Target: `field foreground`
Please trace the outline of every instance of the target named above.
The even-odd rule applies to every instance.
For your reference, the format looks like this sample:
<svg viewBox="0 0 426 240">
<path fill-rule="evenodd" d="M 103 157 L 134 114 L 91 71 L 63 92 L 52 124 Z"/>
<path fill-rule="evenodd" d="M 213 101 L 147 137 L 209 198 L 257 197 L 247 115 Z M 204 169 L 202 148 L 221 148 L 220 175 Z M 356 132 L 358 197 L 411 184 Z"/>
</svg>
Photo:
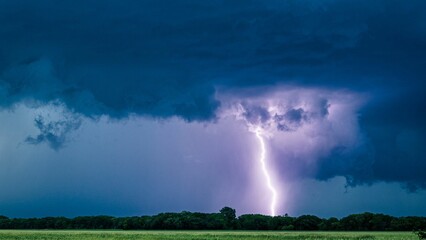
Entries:
<svg viewBox="0 0 426 240">
<path fill-rule="evenodd" d="M 229 240 L 240 239 L 261 240 L 266 239 L 270 240 L 279 239 L 290 239 L 299 240 L 303 239 L 342 240 L 349 239 L 366 240 L 375 239 L 380 240 L 391 239 L 410 239 L 414 240 L 419 238 L 411 232 L 272 232 L 250 231 L 160 231 L 102 231 L 68 230 L 0 230 L 0 240 L 8 239 L 9 240 L 17 240 L 26 239 L 45 240 L 49 239 L 58 240 L 92 240 L 103 239 L 126 240 L 130 239 L 153 240 L 187 240 Z"/>
</svg>

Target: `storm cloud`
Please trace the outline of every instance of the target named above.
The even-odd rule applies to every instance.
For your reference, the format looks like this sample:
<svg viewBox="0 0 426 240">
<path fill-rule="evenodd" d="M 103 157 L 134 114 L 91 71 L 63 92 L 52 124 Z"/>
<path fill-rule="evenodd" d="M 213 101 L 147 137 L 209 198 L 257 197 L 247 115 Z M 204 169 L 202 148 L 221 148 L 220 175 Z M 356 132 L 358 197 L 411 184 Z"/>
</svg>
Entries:
<svg viewBox="0 0 426 240">
<path fill-rule="evenodd" d="M 362 104 L 347 108 L 349 120 L 343 117 L 350 131 L 346 132 L 344 128 L 329 132 L 321 125 L 327 140 L 334 139 L 343 141 L 327 146 L 311 146 L 319 151 L 327 150 L 314 156 L 316 163 L 314 169 L 299 163 L 301 175 L 322 180 L 344 175 L 350 185 L 369 184 L 378 181 L 400 182 L 413 189 L 426 187 L 426 156 L 423 150 L 426 145 L 426 128 L 424 122 L 426 115 L 425 80 L 426 74 L 426 1 L 344 1 L 159 1 L 64 1 L 59 4 L 55 1 L 43 0 L 35 2 L 0 1 L 0 106 L 4 109 L 12 109 L 20 104 L 35 108 L 55 104 L 63 105 L 66 112 L 75 115 L 61 120 L 38 118 L 34 120 L 40 134 L 27 137 L 26 142 L 34 144 L 46 142 L 55 150 L 65 145 L 66 133 L 80 127 L 78 117 L 96 120 L 103 116 L 119 120 L 134 116 L 162 119 L 178 117 L 186 121 L 215 122 L 231 103 L 221 97 L 224 93 L 238 96 L 246 120 L 254 124 L 266 125 L 273 120 L 275 128 L 283 134 L 297 134 L 299 130 L 328 118 L 334 105 L 329 101 L 346 92 L 353 96 L 367 96 Z M 299 89 L 321 89 L 328 94 L 324 97 L 306 96 L 312 109 L 306 109 L 290 103 L 284 112 L 272 113 L 262 104 L 253 103 L 253 99 L 275 93 L 269 89 L 275 86 L 288 86 Z M 348 146 L 337 132 L 347 133 L 356 143 Z M 284 169 L 286 163 L 282 162 L 278 150 L 276 162 Z"/>
<path fill-rule="evenodd" d="M 332 91 L 323 89 L 307 88 L 298 88 L 286 86 L 276 86 L 263 94 L 259 94 L 249 100 L 240 95 L 224 95 L 219 98 L 229 103 L 228 110 L 223 111 L 223 115 L 233 115 L 236 119 L 245 123 L 249 131 L 254 132 L 260 131 L 267 139 L 271 157 L 278 172 L 276 174 L 287 180 L 293 180 L 307 177 L 325 180 L 338 176 L 346 176 L 349 185 L 354 186 L 353 177 L 357 180 L 371 177 L 371 165 L 375 160 L 370 157 L 372 149 L 368 149 L 368 141 L 359 125 L 358 116 L 360 110 L 368 100 L 368 95 L 344 91 Z M 361 159 L 356 155 L 364 154 Z"/>
</svg>

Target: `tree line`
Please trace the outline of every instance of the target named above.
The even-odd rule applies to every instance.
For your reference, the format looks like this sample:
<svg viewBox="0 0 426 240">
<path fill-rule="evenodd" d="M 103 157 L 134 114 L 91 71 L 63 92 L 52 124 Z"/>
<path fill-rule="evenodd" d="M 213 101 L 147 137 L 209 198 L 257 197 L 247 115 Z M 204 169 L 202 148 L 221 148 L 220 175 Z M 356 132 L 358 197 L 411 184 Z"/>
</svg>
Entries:
<svg viewBox="0 0 426 240">
<path fill-rule="evenodd" d="M 202 213 L 185 211 L 180 213 L 162 213 L 157 215 L 151 216 L 119 217 L 105 216 L 82 216 L 73 218 L 59 217 L 29 218 L 9 218 L 4 216 L 0 216 L 0 229 L 112 229 L 135 230 L 311 230 L 334 231 L 401 231 L 426 230 L 426 217 L 394 217 L 389 215 L 369 213 L 353 214 L 340 219 L 336 218 L 321 218 L 311 215 L 304 215 L 297 217 L 292 217 L 287 215 L 271 217 L 259 214 L 247 214 L 237 217 L 234 209 L 228 207 L 224 207 L 217 213 Z"/>
</svg>

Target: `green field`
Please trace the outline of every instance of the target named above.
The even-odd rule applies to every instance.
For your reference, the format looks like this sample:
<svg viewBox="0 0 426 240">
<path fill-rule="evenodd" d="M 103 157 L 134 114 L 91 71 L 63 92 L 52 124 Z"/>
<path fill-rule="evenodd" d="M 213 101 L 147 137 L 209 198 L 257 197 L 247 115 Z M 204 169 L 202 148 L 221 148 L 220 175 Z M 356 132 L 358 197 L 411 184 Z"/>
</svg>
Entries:
<svg viewBox="0 0 426 240">
<path fill-rule="evenodd" d="M 13 240 L 30 239 L 41 240 L 50 239 L 57 240 L 61 239 L 72 240 L 91 240 L 104 239 L 125 240 L 129 239 L 158 240 L 162 239 L 169 240 L 181 240 L 185 239 L 192 240 L 225 240 L 242 239 L 261 240 L 266 239 L 270 240 L 279 239 L 320 239 L 324 240 L 333 239 L 340 240 L 349 239 L 379 239 L 388 240 L 397 239 L 410 239 L 414 240 L 419 238 L 411 232 L 271 232 L 249 231 L 87 231 L 71 230 L 67 231 L 57 230 L 0 230 L 0 240 L 8 239 Z"/>
</svg>

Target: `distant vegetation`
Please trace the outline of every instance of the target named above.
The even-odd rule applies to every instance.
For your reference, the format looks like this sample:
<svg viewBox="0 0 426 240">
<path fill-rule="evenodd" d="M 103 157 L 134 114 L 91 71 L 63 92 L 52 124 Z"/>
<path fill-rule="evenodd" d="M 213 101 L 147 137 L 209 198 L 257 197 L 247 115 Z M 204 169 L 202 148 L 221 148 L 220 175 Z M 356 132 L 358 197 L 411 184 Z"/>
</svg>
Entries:
<svg viewBox="0 0 426 240">
<path fill-rule="evenodd" d="M 419 238 L 414 234 L 410 232 L 341 232 L 331 231 L 327 232 L 287 231 L 138 231 L 94 230 L 0 230 L 0 240 L 45 240 L 49 239 L 58 240 L 113 240 L 201 240 L 291 240 L 402 240 L 418 240 Z"/>
<path fill-rule="evenodd" d="M 60 217 L 30 218 L 9 218 L 4 216 L 0 216 L 0 229 L 112 229 L 135 230 L 311 230 L 334 231 L 417 231 L 426 229 L 426 217 L 393 217 L 388 215 L 371 213 L 353 214 L 340 219 L 336 218 L 331 218 L 325 219 L 310 215 L 304 215 L 297 217 L 286 216 L 288 215 L 274 217 L 257 214 L 248 214 L 237 217 L 234 209 L 225 206 L 219 213 L 194 213 L 185 211 L 180 213 L 163 213 L 152 216 L 119 217 L 105 216 L 85 216 L 72 218 Z"/>
</svg>

